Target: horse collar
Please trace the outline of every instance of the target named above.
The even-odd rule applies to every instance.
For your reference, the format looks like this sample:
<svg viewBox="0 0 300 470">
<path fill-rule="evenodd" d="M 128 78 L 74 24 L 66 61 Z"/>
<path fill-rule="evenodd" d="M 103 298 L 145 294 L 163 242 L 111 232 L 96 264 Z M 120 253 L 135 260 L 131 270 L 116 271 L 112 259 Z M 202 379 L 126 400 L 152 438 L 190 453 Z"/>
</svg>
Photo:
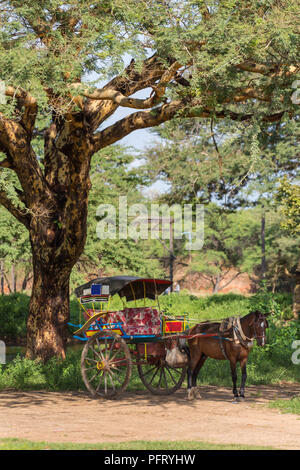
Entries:
<svg viewBox="0 0 300 470">
<path fill-rule="evenodd" d="M 255 336 L 252 338 L 248 338 L 244 333 L 240 322 L 240 317 L 236 317 L 233 326 L 233 330 L 234 340 L 236 343 L 240 343 L 244 346 L 248 348 L 252 346 L 253 339 L 255 338 Z"/>
</svg>

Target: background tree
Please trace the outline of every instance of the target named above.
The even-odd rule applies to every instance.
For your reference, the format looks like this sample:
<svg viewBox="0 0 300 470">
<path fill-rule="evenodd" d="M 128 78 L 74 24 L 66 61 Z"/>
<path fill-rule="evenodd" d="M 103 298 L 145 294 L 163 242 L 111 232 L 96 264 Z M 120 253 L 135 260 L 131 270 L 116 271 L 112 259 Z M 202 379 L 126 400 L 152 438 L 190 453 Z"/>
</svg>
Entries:
<svg viewBox="0 0 300 470">
<path fill-rule="evenodd" d="M 294 184 L 286 178 L 283 178 L 277 192 L 277 199 L 282 205 L 281 211 L 284 218 L 282 226 L 286 231 L 294 237 L 299 239 L 300 227 L 300 188 L 299 184 Z M 300 258 L 290 274 L 289 270 L 287 274 L 293 277 L 295 282 L 293 304 L 293 312 L 296 319 L 300 317 Z"/>
<path fill-rule="evenodd" d="M 17 288 L 17 280 L 19 279 L 21 284 L 20 289 L 25 290 L 32 275 L 32 258 L 30 245 L 29 241 L 28 232 L 23 224 L 19 223 L 3 206 L 0 206 L 0 225 L 1 229 L 0 238 L 0 292 L 4 295 L 4 288 L 7 287 L 10 293 L 16 292 Z M 3 170 L 0 174 L 0 185 L 5 189 L 7 196 L 11 198 L 11 201 L 15 201 L 17 210 L 17 202 L 14 187 L 15 181 L 12 176 L 8 171 Z"/>
<path fill-rule="evenodd" d="M 97 233 L 97 226 L 99 219 L 97 212 L 99 204 L 110 204 L 115 208 L 117 219 L 119 215 L 119 196 L 127 196 L 128 205 L 144 202 L 146 206 L 148 202 L 141 192 L 145 185 L 145 178 L 133 164 L 136 157 L 132 149 L 117 145 L 104 149 L 100 152 L 101 166 L 97 163 L 98 158 L 91 164 L 91 188 L 88 207 L 87 232 L 87 238 L 84 251 L 75 266 L 72 273 L 72 285 L 86 282 L 86 276 L 93 277 L 123 273 L 134 275 L 149 276 L 162 275 L 162 270 L 157 260 L 152 259 L 153 251 L 153 246 L 148 240 L 120 239 L 100 239 Z"/>
<path fill-rule="evenodd" d="M 256 211 L 243 212 L 235 217 L 235 223 L 239 225 L 239 217 L 254 217 L 255 226 L 256 254 L 260 251 L 260 267 L 256 258 L 252 268 L 261 279 L 267 279 L 273 289 L 284 284 L 283 263 L 286 262 L 286 268 L 293 266 L 291 256 L 297 256 L 296 242 L 282 231 L 276 211 L 275 196 L 279 178 L 283 175 L 294 178 L 299 174 L 299 142 L 300 132 L 299 115 L 295 115 L 293 119 L 283 118 L 280 123 L 251 126 L 245 124 L 219 123 L 214 128 L 212 120 L 204 126 L 200 120 L 174 120 L 153 131 L 161 140 L 148 147 L 145 155 L 141 154 L 144 159 L 144 170 L 151 183 L 159 180 L 168 184 L 167 188 L 160 198 L 165 201 L 170 200 L 174 203 L 205 203 L 216 202 L 221 211 L 215 221 L 210 216 L 210 211 L 207 212 L 208 221 L 204 253 L 197 266 L 204 276 L 208 276 L 215 286 L 219 284 L 230 265 L 235 266 L 234 257 L 227 257 L 223 243 L 224 231 L 231 232 L 232 240 L 237 243 L 236 250 L 240 251 L 238 243 L 239 233 L 235 231 L 233 225 L 228 226 L 228 211 L 256 207 Z M 209 233 L 221 243 L 212 243 Z M 249 239 L 252 251 L 254 247 L 249 232 Z M 243 246 L 250 246 L 243 240 Z M 260 221 L 260 226 L 257 225 L 257 217 Z"/>
<path fill-rule="evenodd" d="M 102 149 L 116 142 L 134 130 L 160 125 L 176 116 L 227 119 L 242 121 L 254 119 L 269 122 L 279 121 L 286 112 L 293 113 L 297 107 L 290 99 L 298 65 L 299 37 L 296 24 L 298 1 L 292 0 L 279 2 L 230 0 L 224 2 L 193 0 L 167 2 L 126 0 L 109 0 L 98 2 L 86 0 L 32 0 L 28 1 L 0 0 L 0 78 L 4 81 L 7 103 L 0 106 L 0 150 L 6 155 L 0 162 L 0 167 L 9 169 L 17 176 L 16 193 L 19 200 L 17 208 L 4 190 L 0 190 L 0 201 L 29 231 L 32 250 L 34 279 L 28 320 L 27 355 L 46 359 L 54 355 L 65 357 L 66 324 L 69 316 L 69 280 L 72 269 L 83 252 L 85 246 L 91 159 Z M 120 106 L 137 110 L 105 128 L 105 122 Z M 134 98 L 134 93 L 151 88 L 151 92 L 146 99 Z M 132 57 L 128 66 L 124 65 L 124 53 Z M 105 80 L 106 84 L 100 88 L 93 86 Z"/>
<path fill-rule="evenodd" d="M 243 273 L 248 273 L 252 275 L 259 261 L 259 225 L 257 219 L 257 215 L 250 210 L 234 212 L 225 212 L 223 208 L 211 203 L 206 207 L 205 214 L 205 237 L 203 249 L 199 252 L 194 253 L 188 270 L 189 272 L 198 271 L 204 279 L 208 280 L 211 285 L 215 294 L 220 292 L 228 286 Z"/>
<path fill-rule="evenodd" d="M 159 180 L 167 184 L 167 188 L 161 198 L 173 202 L 207 203 L 213 201 L 226 208 L 232 210 L 242 207 L 251 207 L 257 204 L 261 204 L 264 197 L 270 199 L 278 179 L 284 175 L 295 177 L 299 171 L 299 154 L 300 122 L 297 113 L 291 120 L 287 115 L 280 123 L 270 124 L 250 125 L 246 122 L 236 123 L 221 121 L 215 124 L 213 119 L 208 120 L 190 119 L 174 119 L 151 131 L 158 139 L 140 155 L 146 178 L 152 183 Z"/>
</svg>

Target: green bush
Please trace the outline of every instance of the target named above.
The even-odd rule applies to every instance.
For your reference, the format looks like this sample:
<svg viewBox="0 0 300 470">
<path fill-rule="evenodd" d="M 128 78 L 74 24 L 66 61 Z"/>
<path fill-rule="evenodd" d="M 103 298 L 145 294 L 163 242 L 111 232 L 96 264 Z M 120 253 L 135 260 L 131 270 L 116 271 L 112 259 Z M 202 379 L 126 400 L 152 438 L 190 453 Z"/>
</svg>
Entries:
<svg viewBox="0 0 300 470">
<path fill-rule="evenodd" d="M 13 388 L 17 390 L 36 389 L 44 389 L 52 391 L 65 390 L 63 391 L 74 390 L 82 390 L 84 387 L 81 376 L 80 365 L 80 358 L 81 350 L 79 351 L 70 351 L 64 361 L 53 358 L 45 364 L 41 362 L 24 358 L 19 355 L 5 366 L 0 366 L 0 390 Z"/>
<path fill-rule="evenodd" d="M 17 293 L 9 295 L 0 296 L 0 338 L 12 340 L 16 340 L 18 338 L 26 336 L 26 324 L 28 315 L 29 305 L 30 298 L 26 294 Z"/>
<path fill-rule="evenodd" d="M 36 389 L 36 388 L 40 389 L 46 387 L 46 382 L 45 378 L 43 374 L 43 368 L 41 363 L 28 359 L 18 356 L 6 366 L 0 366 L 0 390 L 12 388 L 17 390 Z"/>
</svg>

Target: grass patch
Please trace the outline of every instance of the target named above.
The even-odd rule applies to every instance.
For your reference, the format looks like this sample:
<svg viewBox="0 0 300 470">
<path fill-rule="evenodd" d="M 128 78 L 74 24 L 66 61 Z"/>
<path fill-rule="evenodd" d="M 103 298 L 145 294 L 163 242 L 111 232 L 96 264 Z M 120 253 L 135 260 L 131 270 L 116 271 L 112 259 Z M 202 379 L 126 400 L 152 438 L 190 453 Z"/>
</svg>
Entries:
<svg viewBox="0 0 300 470">
<path fill-rule="evenodd" d="M 278 409 L 283 412 L 285 413 L 300 414 L 300 396 L 298 396 L 288 400 L 286 399 L 280 399 L 272 401 L 269 405 L 269 407 Z"/>
<path fill-rule="evenodd" d="M 275 450 L 271 447 L 258 447 L 239 444 L 217 444 L 194 441 L 132 441 L 120 443 L 104 443 L 88 444 L 66 443 L 60 443 L 38 442 L 13 438 L 15 439 L 0 439 L 0 450 L 122 450 L 126 451 L 131 450 L 210 450 Z"/>
</svg>

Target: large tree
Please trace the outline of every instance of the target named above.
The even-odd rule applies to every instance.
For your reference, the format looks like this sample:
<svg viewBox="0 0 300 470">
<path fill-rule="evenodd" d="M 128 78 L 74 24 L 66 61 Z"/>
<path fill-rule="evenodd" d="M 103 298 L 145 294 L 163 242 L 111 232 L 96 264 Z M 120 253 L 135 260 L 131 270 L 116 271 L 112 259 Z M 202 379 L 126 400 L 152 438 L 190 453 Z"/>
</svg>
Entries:
<svg viewBox="0 0 300 470">
<path fill-rule="evenodd" d="M 298 7 L 297 0 L 272 1 L 162 0 L 107 0 L 103 1 L 77 0 L 38 0 L 11 1 L 1 0 L 0 5 L 0 67 L 7 103 L 1 105 L 0 126 L 0 166 L 15 173 L 18 181 L 15 186 L 17 205 L 4 189 L 0 189 L 0 201 L 29 231 L 32 250 L 34 279 L 28 322 L 27 355 L 46 359 L 54 355 L 65 356 L 66 325 L 69 314 L 69 281 L 71 270 L 83 251 L 85 243 L 91 160 L 94 154 L 123 138 L 134 130 L 156 126 L 177 116 L 270 122 L 279 121 L 285 113 L 294 114 L 297 105 L 291 96 L 298 67 L 299 34 L 296 22 Z M 127 116 L 105 127 L 105 122 L 120 107 L 130 108 Z M 142 90 L 146 99 L 132 96 Z M 94 84 L 105 81 L 98 89 Z M 123 65 L 128 58 L 129 65 Z"/>
</svg>

